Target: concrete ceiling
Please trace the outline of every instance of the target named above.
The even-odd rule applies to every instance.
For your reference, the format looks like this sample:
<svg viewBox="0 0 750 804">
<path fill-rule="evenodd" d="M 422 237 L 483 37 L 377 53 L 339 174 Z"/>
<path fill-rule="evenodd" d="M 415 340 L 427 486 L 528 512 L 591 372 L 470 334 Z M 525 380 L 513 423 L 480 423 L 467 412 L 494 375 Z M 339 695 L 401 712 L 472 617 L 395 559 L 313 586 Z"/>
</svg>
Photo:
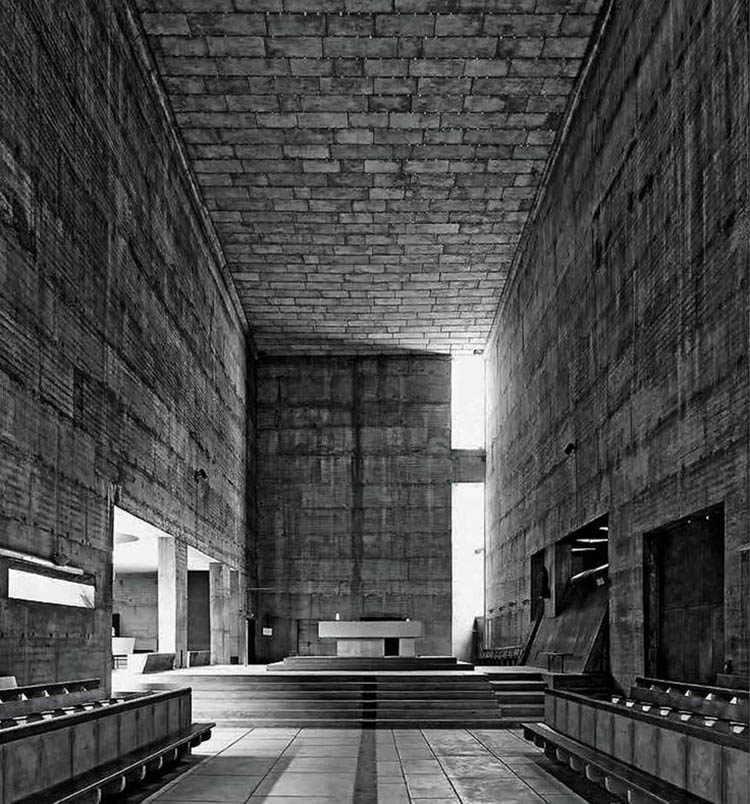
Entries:
<svg viewBox="0 0 750 804">
<path fill-rule="evenodd" d="M 261 353 L 417 350 L 461 353 L 483 348 L 516 250 L 594 26 L 601 0 L 138 0 L 142 21 L 197 179 Z"/>
</svg>

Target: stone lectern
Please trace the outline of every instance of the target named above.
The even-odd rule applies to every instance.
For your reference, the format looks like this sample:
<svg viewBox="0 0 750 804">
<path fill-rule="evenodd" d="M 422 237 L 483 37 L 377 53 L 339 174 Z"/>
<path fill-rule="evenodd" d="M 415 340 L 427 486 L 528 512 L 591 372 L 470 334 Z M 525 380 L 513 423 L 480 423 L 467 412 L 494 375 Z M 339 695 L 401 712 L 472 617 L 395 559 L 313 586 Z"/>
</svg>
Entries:
<svg viewBox="0 0 750 804">
<path fill-rule="evenodd" d="M 416 656 L 416 639 L 423 637 L 423 626 L 421 622 L 393 620 L 387 621 L 340 621 L 320 621 L 318 627 L 319 639 L 336 639 L 337 648 L 336 655 L 357 657 Z M 397 653 L 394 649 L 397 644 Z"/>
</svg>

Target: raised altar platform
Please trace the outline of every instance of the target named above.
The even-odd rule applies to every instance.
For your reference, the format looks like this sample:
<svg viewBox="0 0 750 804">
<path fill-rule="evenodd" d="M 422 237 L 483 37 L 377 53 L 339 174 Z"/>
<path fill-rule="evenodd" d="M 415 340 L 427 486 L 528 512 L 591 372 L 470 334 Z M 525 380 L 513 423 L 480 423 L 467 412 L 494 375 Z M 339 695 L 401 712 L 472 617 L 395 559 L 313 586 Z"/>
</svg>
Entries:
<svg viewBox="0 0 750 804">
<path fill-rule="evenodd" d="M 469 663 L 457 661 L 455 657 L 443 656 L 403 657 L 311 656 L 293 656 L 267 666 L 269 672 L 293 672 L 300 673 L 341 672 L 360 673 L 397 672 L 401 673 L 416 672 L 430 672 L 473 671 L 474 666 Z"/>
<path fill-rule="evenodd" d="M 320 639 L 336 639 L 336 655 L 342 657 L 416 657 L 416 640 L 424 635 L 422 622 L 403 620 L 362 621 L 320 621 L 318 625 L 318 634 Z"/>
</svg>

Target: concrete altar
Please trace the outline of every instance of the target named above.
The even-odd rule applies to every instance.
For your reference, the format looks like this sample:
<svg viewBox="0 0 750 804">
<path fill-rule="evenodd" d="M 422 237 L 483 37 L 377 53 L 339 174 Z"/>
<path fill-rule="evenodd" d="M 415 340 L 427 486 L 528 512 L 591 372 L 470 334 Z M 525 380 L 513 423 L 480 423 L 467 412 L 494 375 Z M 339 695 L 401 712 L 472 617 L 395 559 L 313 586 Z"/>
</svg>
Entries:
<svg viewBox="0 0 750 804">
<path fill-rule="evenodd" d="M 416 656 L 416 639 L 423 637 L 423 626 L 421 622 L 396 620 L 380 621 L 335 621 L 320 621 L 318 627 L 319 639 L 335 639 L 337 647 L 336 656 L 382 657 L 387 655 L 396 656 Z"/>
</svg>

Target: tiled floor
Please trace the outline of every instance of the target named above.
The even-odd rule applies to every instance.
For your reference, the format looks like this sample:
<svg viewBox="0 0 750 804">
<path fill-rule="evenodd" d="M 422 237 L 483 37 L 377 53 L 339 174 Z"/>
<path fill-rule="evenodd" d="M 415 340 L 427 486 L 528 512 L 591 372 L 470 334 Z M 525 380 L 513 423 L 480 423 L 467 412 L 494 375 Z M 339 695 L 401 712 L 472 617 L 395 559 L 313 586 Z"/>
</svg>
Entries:
<svg viewBox="0 0 750 804">
<path fill-rule="evenodd" d="M 549 762 L 542 752 L 512 730 L 401 730 L 267 729 L 215 729 L 212 739 L 195 750 L 207 758 L 147 800 L 156 804 L 183 804 L 203 802 L 290 804 L 486 804 L 497 802 L 504 804 L 564 804 L 610 800 L 605 796 L 581 797 L 561 780 L 582 788 L 562 767 Z"/>
</svg>

